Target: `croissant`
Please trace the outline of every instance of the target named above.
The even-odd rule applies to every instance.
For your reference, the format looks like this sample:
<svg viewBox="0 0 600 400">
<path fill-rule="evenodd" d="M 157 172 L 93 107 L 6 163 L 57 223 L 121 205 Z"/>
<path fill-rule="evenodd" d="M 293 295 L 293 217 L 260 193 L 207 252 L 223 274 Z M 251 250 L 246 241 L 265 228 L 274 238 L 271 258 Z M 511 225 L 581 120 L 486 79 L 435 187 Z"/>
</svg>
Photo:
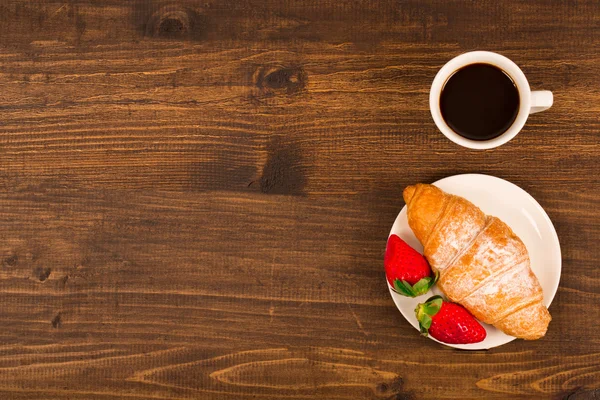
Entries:
<svg viewBox="0 0 600 400">
<path fill-rule="evenodd" d="M 529 340 L 537 339 L 545 335 L 551 317 L 543 302 L 543 292 L 538 280 L 530 268 L 530 261 L 526 247 L 507 225 L 498 218 L 485 215 L 478 207 L 461 197 L 449 194 L 432 185 L 419 184 L 405 188 L 403 195 L 407 208 L 408 224 L 424 248 L 424 254 L 434 271 L 440 273 L 438 287 L 450 300 L 461 304 L 481 321 L 494 326 L 509 335 Z"/>
</svg>

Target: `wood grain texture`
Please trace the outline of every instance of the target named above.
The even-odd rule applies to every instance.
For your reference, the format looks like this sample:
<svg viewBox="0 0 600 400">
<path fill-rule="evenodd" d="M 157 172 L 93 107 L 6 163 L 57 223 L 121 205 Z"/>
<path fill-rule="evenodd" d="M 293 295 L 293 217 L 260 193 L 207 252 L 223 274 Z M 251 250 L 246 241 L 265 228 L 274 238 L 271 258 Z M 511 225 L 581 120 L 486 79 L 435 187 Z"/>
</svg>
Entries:
<svg viewBox="0 0 600 400">
<path fill-rule="evenodd" d="M 263 0 L 153 1 L 0 1 L 0 398 L 5 399 L 496 399 L 595 399 L 600 391 L 600 275 L 599 130 L 600 3 L 596 0 L 473 2 L 464 0 L 298 1 Z M 533 342 L 516 341 L 489 351 L 459 352 L 420 337 L 395 309 L 383 282 L 382 259 L 387 233 L 403 203 L 401 193 L 406 185 L 471 171 L 507 178 L 532 194 L 547 210 L 557 229 L 564 257 L 561 284 L 550 310 L 554 317 L 546 338 Z M 438 133 L 428 113 L 428 89 L 437 70 L 449 59 L 472 48 L 502 52 L 522 67 L 533 88 L 553 90 L 556 103 L 550 111 L 531 117 L 520 136 L 497 150 L 475 151 L 459 148 Z"/>
</svg>

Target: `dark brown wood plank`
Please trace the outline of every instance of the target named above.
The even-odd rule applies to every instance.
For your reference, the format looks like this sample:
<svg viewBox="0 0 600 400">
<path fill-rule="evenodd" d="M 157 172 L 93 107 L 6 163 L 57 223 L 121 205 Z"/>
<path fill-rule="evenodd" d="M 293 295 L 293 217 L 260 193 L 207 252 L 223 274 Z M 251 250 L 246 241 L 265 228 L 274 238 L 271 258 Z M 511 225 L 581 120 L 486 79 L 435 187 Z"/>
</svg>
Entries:
<svg viewBox="0 0 600 400">
<path fill-rule="evenodd" d="M 600 246 L 598 107 L 600 3 L 594 0 L 485 2 L 455 1 L 182 1 L 4 1 L 0 5 L 0 368 L 0 399 L 243 399 L 247 398 L 398 399 L 578 399 L 595 398 L 600 387 L 600 339 L 595 321 L 600 320 Z M 419 336 L 394 308 L 383 279 L 382 258 L 388 231 L 403 203 L 400 195 L 405 185 L 472 171 L 506 178 L 530 192 L 547 209 L 560 237 L 564 262 L 560 288 L 550 310 L 554 318 L 546 338 L 535 342 L 518 341 L 484 352 L 462 352 L 444 348 Z M 553 90 L 556 103 L 550 111 L 532 117 L 519 137 L 499 149 L 475 152 L 454 146 L 435 129 L 428 112 L 428 89 L 437 70 L 451 57 L 474 48 L 504 53 L 522 67 L 533 89 Z"/>
</svg>

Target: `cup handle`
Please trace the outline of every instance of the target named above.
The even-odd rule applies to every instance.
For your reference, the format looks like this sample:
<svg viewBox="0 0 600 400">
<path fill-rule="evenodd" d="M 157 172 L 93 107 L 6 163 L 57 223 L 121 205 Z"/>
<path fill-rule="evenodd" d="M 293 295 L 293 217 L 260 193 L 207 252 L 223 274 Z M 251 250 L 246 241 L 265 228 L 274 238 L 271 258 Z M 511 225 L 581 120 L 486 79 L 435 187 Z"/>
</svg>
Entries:
<svg viewBox="0 0 600 400">
<path fill-rule="evenodd" d="M 531 101 L 530 114 L 531 114 L 547 110 L 553 105 L 553 95 L 551 91 L 544 90 L 540 91 L 531 91 Z"/>
</svg>

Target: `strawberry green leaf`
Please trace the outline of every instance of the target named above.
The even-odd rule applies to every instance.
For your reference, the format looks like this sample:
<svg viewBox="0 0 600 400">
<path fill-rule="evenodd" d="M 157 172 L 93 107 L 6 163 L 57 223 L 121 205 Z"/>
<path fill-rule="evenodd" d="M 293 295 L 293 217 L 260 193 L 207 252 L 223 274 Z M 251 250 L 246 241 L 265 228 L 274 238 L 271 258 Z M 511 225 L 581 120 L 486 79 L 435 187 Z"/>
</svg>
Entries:
<svg viewBox="0 0 600 400">
<path fill-rule="evenodd" d="M 439 276 L 440 276 L 439 272 L 437 270 L 435 271 L 434 272 L 434 278 L 431 284 L 432 286 L 437 283 L 438 279 L 439 281 Z"/>
<path fill-rule="evenodd" d="M 420 280 L 413 286 L 413 290 L 417 296 L 427 293 L 433 284 L 433 279 L 430 277 L 425 277 Z"/>
<path fill-rule="evenodd" d="M 431 317 L 427 316 L 429 315 L 424 315 L 421 320 L 420 323 L 421 327 L 427 330 L 428 329 L 431 327 L 432 321 Z"/>
<path fill-rule="evenodd" d="M 421 293 L 429 287 L 429 283 L 432 281 L 431 277 L 425 277 L 418 281 L 413 287 L 414 291 L 420 293 Z"/>
<path fill-rule="evenodd" d="M 411 284 L 404 280 L 395 279 L 393 284 L 393 288 L 396 292 L 405 296 L 412 297 L 419 296 L 428 292 L 432 285 L 436 282 L 439 275 L 437 272 L 434 278 L 430 277 L 425 277 L 418 281 L 415 285 L 411 285 Z"/>
<path fill-rule="evenodd" d="M 416 296 L 418 296 L 427 293 L 432 286 L 436 283 L 439 278 L 439 274 L 436 270 L 432 279 L 432 277 L 425 277 L 420 280 L 413 286 L 413 290 Z"/>
<path fill-rule="evenodd" d="M 404 285 L 404 281 L 400 281 L 399 279 L 395 279 L 393 287 L 396 292 L 402 295 L 409 297 L 414 297 L 414 293 L 413 292 L 412 287 Z"/>
<path fill-rule="evenodd" d="M 443 301 L 441 297 L 440 296 L 436 296 L 433 300 L 431 299 L 425 303 L 424 308 L 425 311 L 428 315 L 433 316 L 438 313 L 441 308 Z"/>
<path fill-rule="evenodd" d="M 437 314 L 439 311 L 441 307 L 441 305 L 426 303 L 425 303 L 423 307 L 423 310 L 425 314 L 429 316 L 433 316 Z"/>
<path fill-rule="evenodd" d="M 432 318 L 438 313 L 442 306 L 443 300 L 441 296 L 433 296 L 424 303 L 418 304 L 415 310 L 416 317 L 419 322 L 421 333 L 425 336 L 427 336 L 428 330 L 432 323 Z"/>
<path fill-rule="evenodd" d="M 415 294 L 412 286 L 407 281 L 403 280 L 402 279 L 402 284 L 406 289 L 410 294 L 411 292 L 411 297 L 415 297 Z"/>
</svg>

